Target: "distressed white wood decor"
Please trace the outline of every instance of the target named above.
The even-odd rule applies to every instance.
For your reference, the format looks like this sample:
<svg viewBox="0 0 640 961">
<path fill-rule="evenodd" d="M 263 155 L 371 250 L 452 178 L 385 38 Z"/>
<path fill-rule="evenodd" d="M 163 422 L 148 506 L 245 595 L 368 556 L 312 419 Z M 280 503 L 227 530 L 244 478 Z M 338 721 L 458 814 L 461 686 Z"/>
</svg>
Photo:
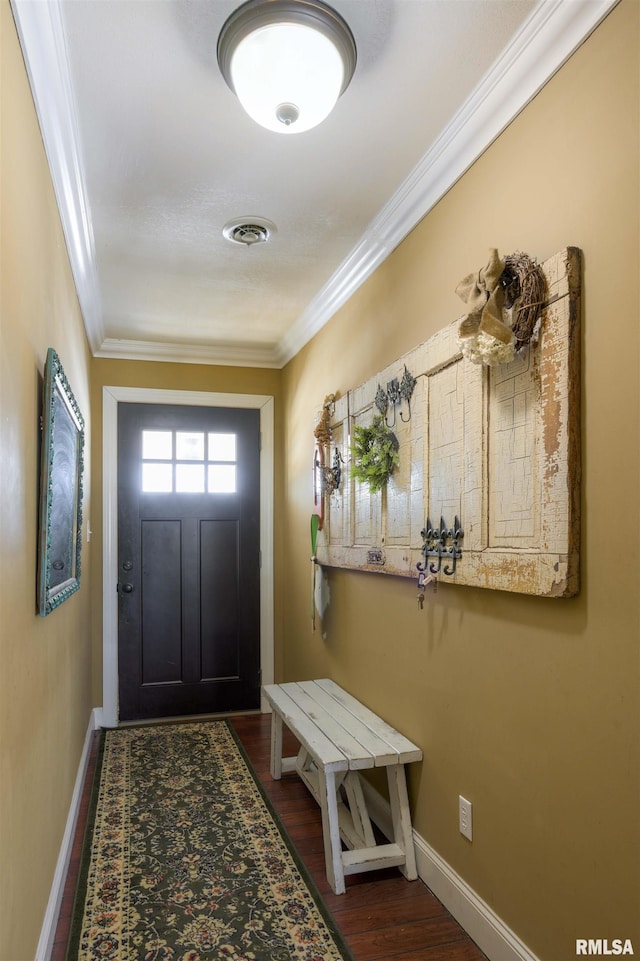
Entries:
<svg viewBox="0 0 640 961">
<path fill-rule="evenodd" d="M 437 574 L 444 582 L 555 597 L 572 596 L 579 591 L 580 423 L 580 251 L 568 247 L 541 265 L 548 287 L 538 344 L 526 348 L 512 363 L 490 368 L 463 360 L 458 343 L 459 318 L 366 383 L 337 400 L 332 426 L 331 458 L 336 448 L 344 460 L 342 486 L 327 499 L 324 530 L 319 537 L 317 555 L 321 564 L 417 577 L 426 519 L 439 527 L 441 516 L 449 529 L 458 515 L 464 532 L 454 575 Z M 384 491 L 375 494 L 349 475 L 349 434 L 355 424 L 368 424 L 377 412 L 374 402 L 377 387 L 401 376 L 405 366 L 418 379 L 411 402 L 411 420 L 405 402 L 397 408 L 393 428 L 398 438 L 400 463 Z"/>
<path fill-rule="evenodd" d="M 328 678 L 315 681 L 267 685 L 262 689 L 273 710 L 271 724 L 271 775 L 279 780 L 283 772 L 296 771 L 321 806 L 327 879 L 336 894 L 345 893 L 345 875 L 394 866 L 398 866 L 407 879 L 416 880 L 417 872 L 404 765 L 422 758 L 423 751 Z M 388 844 L 377 844 L 358 771 L 374 767 L 385 767 L 387 771 L 394 835 Z M 284 722 L 301 744 L 298 756 L 282 758 L 282 726 Z"/>
</svg>

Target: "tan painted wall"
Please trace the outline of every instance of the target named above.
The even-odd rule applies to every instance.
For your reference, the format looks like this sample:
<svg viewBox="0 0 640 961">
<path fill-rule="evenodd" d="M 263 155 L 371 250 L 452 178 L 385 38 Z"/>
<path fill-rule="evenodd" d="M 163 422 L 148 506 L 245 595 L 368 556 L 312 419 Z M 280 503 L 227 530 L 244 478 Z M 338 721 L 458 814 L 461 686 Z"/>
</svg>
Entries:
<svg viewBox="0 0 640 961">
<path fill-rule="evenodd" d="M 281 371 L 255 368 L 216 367 L 201 365 L 92 359 L 93 460 L 93 477 L 92 500 L 96 506 L 92 520 L 93 594 L 92 617 L 94 643 L 93 676 L 93 696 L 95 704 L 102 704 L 102 456 L 102 390 L 104 386 L 137 387 L 156 389 L 266 395 L 274 396 L 274 485 L 276 491 L 283 488 Z M 275 671 L 282 672 L 282 592 L 277 578 L 274 590 L 275 626 L 274 633 L 275 655 Z M 274 553 L 276 570 L 281 570 L 282 542 L 282 501 L 277 497 L 274 509 Z"/>
<path fill-rule="evenodd" d="M 410 772 L 415 828 L 542 960 L 561 961 L 575 957 L 575 938 L 634 938 L 635 954 L 640 953 L 639 700 L 639 336 L 639 3 L 624 0 L 506 131 L 285 371 L 286 543 L 290 591 L 284 654 L 285 679 L 332 676 L 424 748 L 425 761 Z M 331 608 L 322 632 L 312 634 L 309 613 L 309 526 L 314 418 L 326 393 L 353 388 L 464 312 L 454 292 L 458 279 L 484 264 L 491 245 L 506 253 L 520 249 L 543 260 L 569 244 L 584 251 L 582 589 L 577 599 L 555 601 L 442 584 L 420 612 L 413 580 L 335 570 L 330 573 Z M 457 831 L 457 798 L 461 793 L 474 803 L 474 839 L 471 845 Z"/>
<path fill-rule="evenodd" d="M 91 568 L 88 550 L 83 550 L 81 590 L 44 619 L 36 615 L 36 559 L 39 439 L 38 418 L 45 358 L 48 346 L 56 348 L 87 424 L 87 454 L 91 449 L 89 377 L 89 356 L 45 155 L 9 4 L 0 2 L 0 243 L 0 845 L 0 960 L 28 961 L 34 957 L 54 873 L 90 713 L 90 629 L 89 612 Z M 90 464 L 88 456 L 85 477 L 85 509 L 90 510 Z"/>
</svg>

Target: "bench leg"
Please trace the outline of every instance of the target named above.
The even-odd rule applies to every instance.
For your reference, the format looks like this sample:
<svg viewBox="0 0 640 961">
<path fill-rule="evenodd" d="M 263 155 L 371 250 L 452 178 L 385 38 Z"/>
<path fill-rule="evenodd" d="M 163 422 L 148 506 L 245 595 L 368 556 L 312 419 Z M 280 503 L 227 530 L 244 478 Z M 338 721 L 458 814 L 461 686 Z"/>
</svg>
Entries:
<svg viewBox="0 0 640 961">
<path fill-rule="evenodd" d="M 324 772 L 320 771 L 318 781 L 319 798 L 322 816 L 323 836 L 327 879 L 335 894 L 343 894 L 346 889 L 344 875 L 338 818 L 336 777 L 334 772 Z"/>
<path fill-rule="evenodd" d="M 363 793 L 360 777 L 357 772 L 349 771 L 345 779 L 344 785 L 354 829 L 358 837 L 357 847 L 373 847 L 376 842 Z"/>
<path fill-rule="evenodd" d="M 404 764 L 387 766 L 390 802 L 395 843 L 401 848 L 405 855 L 405 862 L 399 869 L 408 880 L 414 880 L 418 877 L 417 870 L 408 797 L 407 791 Z"/>
<path fill-rule="evenodd" d="M 282 718 L 276 711 L 272 711 L 271 720 L 271 743 L 270 770 L 272 778 L 276 780 L 281 779 L 282 771 L 282 740 L 283 736 L 282 727 Z"/>
</svg>

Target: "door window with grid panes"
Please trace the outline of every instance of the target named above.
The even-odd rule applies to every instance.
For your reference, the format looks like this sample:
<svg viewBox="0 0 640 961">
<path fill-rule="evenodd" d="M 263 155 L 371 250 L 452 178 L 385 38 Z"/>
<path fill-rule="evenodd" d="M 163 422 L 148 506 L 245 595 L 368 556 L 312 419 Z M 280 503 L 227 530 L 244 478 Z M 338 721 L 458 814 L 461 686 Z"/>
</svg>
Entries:
<svg viewBox="0 0 640 961">
<path fill-rule="evenodd" d="M 235 494 L 237 490 L 237 458 L 235 433 L 223 433 L 202 431 L 142 430 L 142 479 L 141 488 L 143 493 L 188 493 Z"/>
</svg>

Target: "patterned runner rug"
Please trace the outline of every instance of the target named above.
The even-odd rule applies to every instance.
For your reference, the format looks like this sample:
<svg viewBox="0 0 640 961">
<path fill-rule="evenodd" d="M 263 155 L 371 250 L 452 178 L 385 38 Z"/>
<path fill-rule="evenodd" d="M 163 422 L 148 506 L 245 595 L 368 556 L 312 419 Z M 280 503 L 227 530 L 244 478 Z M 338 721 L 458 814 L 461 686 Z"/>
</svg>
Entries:
<svg viewBox="0 0 640 961">
<path fill-rule="evenodd" d="M 230 727 L 223 721 L 137 727 L 106 731 L 94 786 L 95 814 L 90 816 L 67 961 L 274 961 L 354 961 L 293 850 Z"/>
</svg>

